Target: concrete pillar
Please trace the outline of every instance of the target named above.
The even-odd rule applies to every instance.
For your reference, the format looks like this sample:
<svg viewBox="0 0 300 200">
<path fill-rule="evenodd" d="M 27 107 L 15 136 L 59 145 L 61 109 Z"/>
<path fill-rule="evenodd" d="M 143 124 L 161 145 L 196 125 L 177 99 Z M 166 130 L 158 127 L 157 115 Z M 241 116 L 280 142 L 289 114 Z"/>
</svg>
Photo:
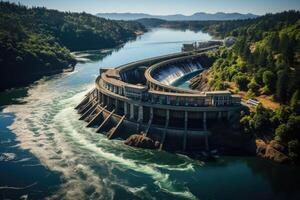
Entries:
<svg viewBox="0 0 300 200">
<path fill-rule="evenodd" d="M 130 119 L 134 119 L 134 105 L 132 104 L 130 104 Z"/>
<path fill-rule="evenodd" d="M 143 121 L 143 106 L 139 106 L 138 113 L 138 121 L 141 122 Z"/>
<path fill-rule="evenodd" d="M 101 103 L 102 101 L 101 96 L 102 98 L 102 96 L 99 90 L 98 90 L 97 94 L 98 92 L 98 103 Z"/>
<path fill-rule="evenodd" d="M 218 113 L 218 119 L 221 120 L 222 116 L 222 112 L 220 110 Z"/>
<path fill-rule="evenodd" d="M 118 113 L 119 107 L 119 102 L 116 98 L 115 101 L 115 108 L 117 113 Z"/>
<path fill-rule="evenodd" d="M 104 107 L 105 106 L 107 105 L 106 97 L 103 93 L 102 95 L 102 99 Z"/>
<path fill-rule="evenodd" d="M 101 100 L 104 106 L 105 104 L 104 100 L 105 101 L 104 97 L 105 99 L 105 97 L 103 93 L 101 93 Z"/>
<path fill-rule="evenodd" d="M 205 135 L 205 148 L 208 152 L 209 148 L 208 137 L 209 136 Z"/>
<path fill-rule="evenodd" d="M 231 116 L 231 111 L 227 111 L 227 120 L 229 120 Z"/>
<path fill-rule="evenodd" d="M 105 96 L 107 97 L 107 104 L 109 108 L 111 104 L 111 98 L 109 96 Z"/>
<path fill-rule="evenodd" d="M 166 111 L 166 124 L 169 124 L 169 117 L 170 115 L 169 114 L 170 112 L 168 108 Z"/>
<path fill-rule="evenodd" d="M 203 128 L 206 132 L 207 129 L 206 118 L 206 112 L 203 112 Z"/>
<path fill-rule="evenodd" d="M 95 89 L 94 96 L 95 96 L 97 101 L 98 101 L 98 91 L 99 90 Z"/>
<path fill-rule="evenodd" d="M 128 103 L 124 102 L 124 115 L 127 116 L 128 114 L 128 109 L 127 104 Z"/>
<path fill-rule="evenodd" d="M 153 109 L 154 108 L 150 107 L 150 119 L 153 118 Z"/>
</svg>

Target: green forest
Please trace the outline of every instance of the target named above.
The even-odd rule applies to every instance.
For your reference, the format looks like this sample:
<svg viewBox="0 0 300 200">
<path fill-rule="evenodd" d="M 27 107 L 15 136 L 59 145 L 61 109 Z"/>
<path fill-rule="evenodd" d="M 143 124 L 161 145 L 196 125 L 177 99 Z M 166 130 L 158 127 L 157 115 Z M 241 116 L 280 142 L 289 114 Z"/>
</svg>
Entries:
<svg viewBox="0 0 300 200">
<path fill-rule="evenodd" d="M 61 12 L 44 8 L 31 8 L 6 2 L 0 2 L 0 76 L 0 91 L 14 87 L 23 86 L 42 77 L 44 75 L 52 74 L 61 72 L 65 69 L 72 68 L 76 62 L 75 58 L 71 55 L 70 51 L 90 50 L 115 47 L 122 44 L 132 38 L 136 37 L 136 32 L 144 32 L 145 28 L 140 24 L 136 22 L 116 21 L 108 20 L 84 13 Z"/>
<path fill-rule="evenodd" d="M 291 11 L 275 14 L 268 14 L 257 19 L 219 22 L 205 26 L 203 29 L 223 37 L 230 36 L 235 36 L 237 40 L 234 46 L 228 49 L 222 48 L 213 54 L 217 59 L 211 69 L 212 79 L 209 83 L 217 90 L 221 90 L 229 88 L 230 82 L 237 86 L 236 92 L 242 91 L 246 94 L 246 98 L 256 98 L 263 94 L 279 105 L 276 109 L 268 109 L 261 105 L 257 106 L 255 112 L 248 113 L 244 112 L 240 121 L 242 126 L 242 131 L 246 134 L 251 134 L 258 138 L 264 138 L 273 139 L 287 147 L 287 153 L 293 161 L 299 162 L 300 158 L 300 56 L 300 12 Z"/>
</svg>

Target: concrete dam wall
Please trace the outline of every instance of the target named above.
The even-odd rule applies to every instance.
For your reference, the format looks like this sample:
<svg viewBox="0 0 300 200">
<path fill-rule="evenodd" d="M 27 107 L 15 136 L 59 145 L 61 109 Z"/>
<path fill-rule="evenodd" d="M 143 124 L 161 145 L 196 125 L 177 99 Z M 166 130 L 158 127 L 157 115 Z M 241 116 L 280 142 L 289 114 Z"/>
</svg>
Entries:
<svg viewBox="0 0 300 200">
<path fill-rule="evenodd" d="M 216 91 L 206 92 L 187 90 L 170 85 L 175 81 L 187 74 L 209 67 L 209 59 L 205 53 L 218 47 L 211 47 L 194 52 L 184 52 L 157 57 L 147 59 L 130 63 L 113 69 L 100 69 L 100 74 L 97 78 L 95 84 L 95 88 L 90 92 L 86 96 L 76 108 L 80 115 L 80 119 L 87 121 L 87 127 L 95 128 L 96 132 L 106 134 L 109 139 L 119 138 L 126 139 L 133 134 L 142 134 L 155 140 L 160 142 L 160 149 L 184 151 L 190 151 L 209 148 L 211 134 L 210 129 L 220 121 L 225 121 L 230 122 L 238 118 L 240 110 L 240 97 L 232 94 L 228 91 Z"/>
</svg>

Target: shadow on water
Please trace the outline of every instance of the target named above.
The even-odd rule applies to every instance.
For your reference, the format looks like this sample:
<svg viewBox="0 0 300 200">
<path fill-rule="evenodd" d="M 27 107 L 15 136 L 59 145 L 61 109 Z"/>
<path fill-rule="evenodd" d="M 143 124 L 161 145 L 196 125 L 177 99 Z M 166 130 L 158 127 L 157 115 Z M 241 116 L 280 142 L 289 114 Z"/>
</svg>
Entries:
<svg viewBox="0 0 300 200">
<path fill-rule="evenodd" d="M 254 162 L 248 159 L 244 160 L 244 161 L 251 170 L 255 176 L 259 176 L 268 181 L 273 191 L 275 196 L 279 199 L 300 199 L 299 189 L 300 187 L 300 170 L 299 166 L 284 165 L 261 159 L 261 160 L 258 159 Z"/>
<path fill-rule="evenodd" d="M 61 183 L 60 174 L 50 171 L 46 167 L 42 166 L 39 160 L 27 150 L 20 149 L 18 146 L 18 142 L 15 135 L 6 127 L 10 126 L 12 124 L 15 116 L 11 113 L 0 113 L 0 183 L 0 199 L 20 199 L 21 197 L 25 199 L 28 197 L 28 199 L 42 199 L 48 196 L 58 190 Z"/>
<path fill-rule="evenodd" d="M 210 199 L 273 199 L 271 200 L 278 199 L 278 200 L 285 199 L 300 199 L 299 189 L 300 187 L 300 171 L 299 167 L 279 164 L 272 161 L 256 157 L 225 156 L 211 162 L 207 162 L 201 167 L 201 171 L 196 169 L 197 173 L 194 175 L 190 184 L 197 184 L 207 193 L 202 193 L 198 191 L 195 191 L 196 196 Z"/>
<path fill-rule="evenodd" d="M 17 89 L 13 89 L 2 92 L 0 92 L 0 112 L 1 112 L 4 106 L 14 104 L 20 104 L 27 103 L 20 99 L 23 97 L 26 97 L 28 94 L 28 88 L 19 88 Z"/>
</svg>

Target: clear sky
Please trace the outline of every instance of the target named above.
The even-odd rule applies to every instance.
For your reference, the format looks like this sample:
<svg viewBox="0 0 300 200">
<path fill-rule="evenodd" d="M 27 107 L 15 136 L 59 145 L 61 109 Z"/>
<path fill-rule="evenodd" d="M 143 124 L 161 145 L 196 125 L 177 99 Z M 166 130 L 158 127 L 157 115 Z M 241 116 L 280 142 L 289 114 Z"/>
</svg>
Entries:
<svg viewBox="0 0 300 200">
<path fill-rule="evenodd" d="M 300 10 L 300 0 L 8 0 L 11 2 L 20 3 L 24 5 L 33 6 L 42 6 L 63 11 L 85 12 L 95 14 L 101 12 L 136 12 L 152 14 L 159 14 L 163 15 L 172 14 L 181 14 L 190 15 L 196 12 L 206 12 L 210 13 L 221 12 L 229 12 L 252 13 L 261 15 L 267 13 L 273 13 L 291 9 Z"/>
</svg>

